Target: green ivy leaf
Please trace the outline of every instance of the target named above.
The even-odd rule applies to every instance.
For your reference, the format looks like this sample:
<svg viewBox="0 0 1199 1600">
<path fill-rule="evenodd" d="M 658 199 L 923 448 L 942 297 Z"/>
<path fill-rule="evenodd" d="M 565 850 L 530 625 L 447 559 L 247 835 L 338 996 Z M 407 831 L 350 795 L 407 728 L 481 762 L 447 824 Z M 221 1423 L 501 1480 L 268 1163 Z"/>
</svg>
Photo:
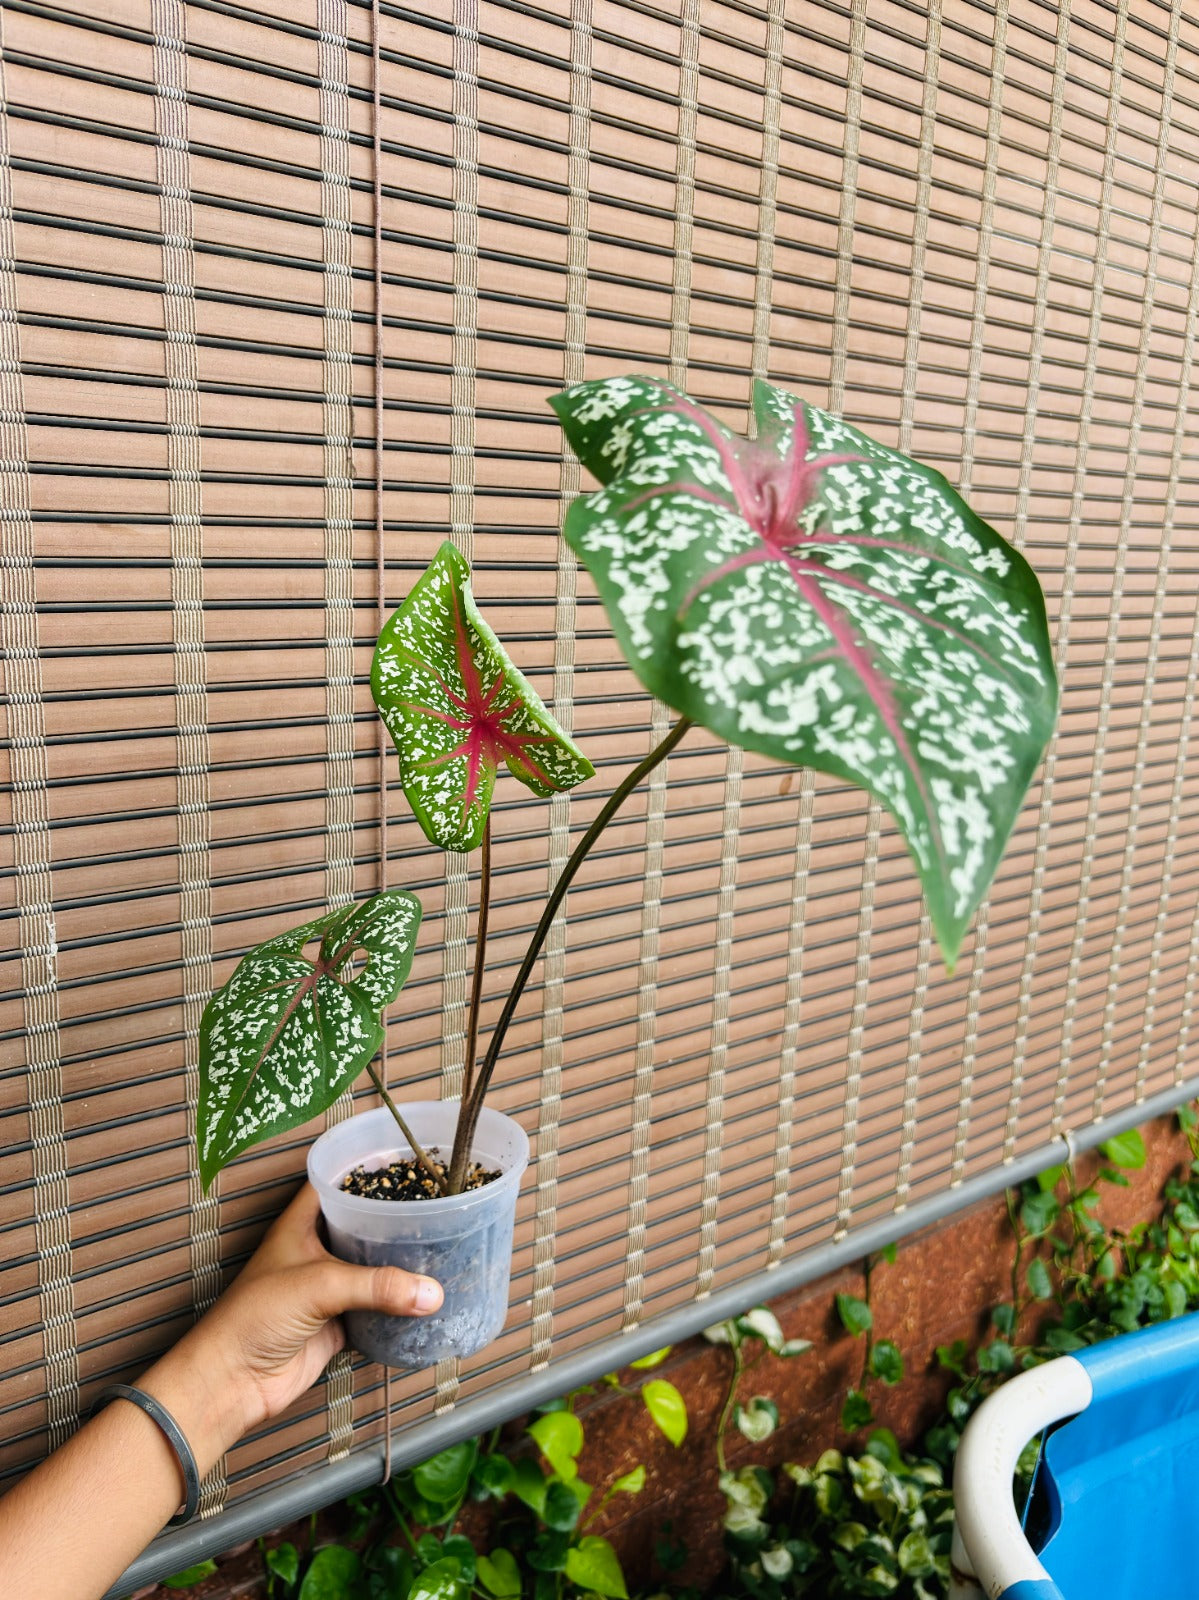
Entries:
<svg viewBox="0 0 1199 1600">
<path fill-rule="evenodd" d="M 611 1600 L 627 1600 L 627 1589 L 619 1560 L 614 1549 L 606 1539 L 593 1535 L 586 1535 L 568 1552 L 565 1567 L 566 1577 L 582 1588 Z"/>
<path fill-rule="evenodd" d="M 1038 1256 L 1030 1261 L 1026 1274 L 1026 1281 L 1029 1292 L 1038 1300 L 1045 1301 L 1053 1298 L 1053 1287 L 1048 1268 L 1044 1260 Z"/>
<path fill-rule="evenodd" d="M 594 773 L 592 765 L 556 722 L 479 613 L 471 593 L 469 564 L 448 541 L 379 634 L 370 681 L 375 702 L 396 746 L 405 794 L 429 840 L 447 850 L 468 851 L 480 844 L 500 763 L 540 798 L 568 790 Z"/>
<path fill-rule="evenodd" d="M 977 1363 L 980 1371 L 994 1373 L 1007 1373 L 1013 1370 L 1015 1363 L 1015 1356 L 1011 1346 L 1003 1340 L 995 1340 L 980 1347 L 977 1353 Z"/>
<path fill-rule="evenodd" d="M 410 970 L 422 909 L 414 895 L 393 890 L 315 920 L 265 942 L 244 957 L 204 1009 L 199 1036 L 200 1090 L 197 1127 L 200 1172 L 206 1190 L 219 1170 L 241 1152 L 269 1136 L 295 1129 L 329 1107 L 367 1065 L 383 1041 L 379 1012 L 397 996 Z M 367 956 L 365 969 L 351 976 L 356 955 Z M 304 948 L 320 939 L 318 954 L 310 961 Z"/>
<path fill-rule="evenodd" d="M 193 1565 L 162 1581 L 165 1588 L 180 1589 L 190 1587 L 215 1574 L 217 1570 L 215 1561 L 208 1559 Z"/>
<path fill-rule="evenodd" d="M 474 1546 L 470 1540 L 462 1535 L 450 1533 L 444 1540 L 443 1547 L 445 1556 L 456 1560 L 459 1565 L 459 1574 L 463 1584 L 469 1587 L 474 1581 L 477 1569 L 477 1556 Z"/>
<path fill-rule="evenodd" d="M 755 1307 L 736 1319 L 738 1328 L 745 1337 L 756 1337 L 762 1340 L 772 1353 L 780 1353 L 784 1342 L 782 1328 L 776 1316 L 765 1307 Z"/>
<path fill-rule="evenodd" d="M 572 1412 L 558 1411 L 537 1418 L 528 1429 L 542 1453 L 558 1475 L 565 1480 L 573 1479 L 578 1473 L 577 1459 L 584 1442 L 582 1425 Z"/>
<path fill-rule="evenodd" d="M 565 1569 L 570 1546 L 569 1532 L 556 1530 L 545 1530 L 538 1534 L 528 1547 L 527 1558 L 531 1567 L 540 1572 L 561 1572 Z"/>
<path fill-rule="evenodd" d="M 906 1575 L 913 1578 L 930 1575 L 936 1570 L 932 1546 L 926 1534 L 920 1530 L 914 1530 L 906 1535 L 900 1543 L 897 1553 L 898 1562 L 901 1570 Z"/>
<path fill-rule="evenodd" d="M 777 1353 L 780 1357 L 789 1358 L 805 1354 L 813 1348 L 813 1341 L 801 1338 L 785 1340 Z"/>
<path fill-rule="evenodd" d="M 527 1457 L 522 1457 L 512 1463 L 512 1473 L 509 1486 L 511 1492 L 539 1516 L 543 1513 L 547 1489 L 547 1480 L 539 1464 Z"/>
<path fill-rule="evenodd" d="M 508 1492 L 512 1484 L 513 1476 L 513 1466 L 506 1456 L 496 1454 L 487 1454 L 479 1457 L 473 1469 L 472 1476 L 474 1483 L 488 1496 L 500 1498 Z"/>
<path fill-rule="evenodd" d="M 965 1376 L 965 1365 L 968 1354 L 968 1348 L 965 1339 L 958 1339 L 947 1345 L 936 1346 L 936 1357 L 940 1367 L 960 1377 Z"/>
<path fill-rule="evenodd" d="M 681 1445 L 686 1436 L 688 1423 L 686 1405 L 678 1389 L 666 1380 L 654 1379 L 645 1384 L 641 1391 L 643 1400 L 653 1420 L 659 1429 L 675 1447 Z"/>
<path fill-rule="evenodd" d="M 874 1344 L 871 1353 L 871 1373 L 889 1385 L 895 1385 L 901 1381 L 904 1371 L 902 1354 L 894 1341 L 882 1340 Z"/>
<path fill-rule="evenodd" d="M 673 1346 L 666 1346 L 634 1361 L 629 1364 L 632 1370 L 650 1370 L 656 1367 L 666 1360 L 672 1352 Z"/>
<path fill-rule="evenodd" d="M 436 1534 L 427 1531 L 421 1534 L 416 1543 L 416 1552 L 421 1562 L 428 1566 L 435 1565 L 445 1554 L 442 1541 Z"/>
<path fill-rule="evenodd" d="M 477 1559 L 477 1570 L 478 1580 L 488 1593 L 500 1600 L 519 1600 L 521 1592 L 521 1579 L 517 1562 L 510 1551 L 501 1547 L 492 1551 L 489 1556 L 480 1554 Z"/>
<path fill-rule="evenodd" d="M 416 1489 L 428 1501 L 435 1504 L 447 1504 L 458 1499 L 465 1489 L 478 1457 L 478 1440 L 470 1439 L 454 1444 L 413 1468 L 412 1477 Z"/>
<path fill-rule="evenodd" d="M 298 1576 L 299 1568 L 299 1553 L 296 1546 L 290 1542 L 286 1542 L 265 1551 L 264 1559 L 268 1569 L 284 1583 L 289 1586 L 294 1585 Z"/>
<path fill-rule="evenodd" d="M 1005 1337 L 1009 1337 L 1015 1332 L 1016 1316 L 1015 1306 L 1010 1303 L 1001 1303 L 993 1308 L 991 1314 L 991 1320 L 997 1331 Z M 965 1342 L 961 1340 L 963 1357 L 965 1352 Z"/>
<path fill-rule="evenodd" d="M 860 1298 L 844 1293 L 837 1293 L 835 1301 L 838 1315 L 845 1329 L 855 1336 L 864 1335 L 873 1325 L 872 1313 L 868 1304 Z"/>
<path fill-rule="evenodd" d="M 410 1469 L 407 1469 L 393 1479 L 395 1494 L 409 1514 L 410 1520 L 423 1527 L 431 1526 L 443 1516 L 444 1508 L 426 1501 L 416 1490 L 412 1482 Z"/>
<path fill-rule="evenodd" d="M 466 1600 L 470 1588 L 462 1579 L 458 1561 L 452 1557 L 446 1557 L 427 1567 L 419 1575 L 405 1600 Z"/>
<path fill-rule="evenodd" d="M 729 1345 L 735 1347 L 740 1345 L 743 1337 L 735 1319 L 729 1319 L 706 1327 L 702 1331 L 702 1337 L 707 1341 L 715 1345 Z"/>
<path fill-rule="evenodd" d="M 868 1425 L 873 1419 L 873 1409 L 868 1398 L 860 1390 L 852 1389 L 847 1393 L 841 1412 L 841 1427 L 846 1432 L 853 1432 Z"/>
<path fill-rule="evenodd" d="M 759 1556 L 759 1561 L 766 1575 L 776 1580 L 780 1580 L 790 1575 L 794 1566 L 793 1555 L 785 1545 L 775 1545 L 761 1549 Z"/>
<path fill-rule="evenodd" d="M 741 1434 L 753 1443 L 762 1442 L 772 1434 L 778 1426 L 779 1414 L 777 1405 L 771 1400 L 762 1396 L 754 1396 L 746 1406 L 736 1405 L 734 1412 L 734 1421 Z"/>
<path fill-rule="evenodd" d="M 1039 1237 L 1048 1232 L 1060 1215 L 1061 1208 L 1053 1192 L 1035 1191 L 1023 1199 L 1020 1209 L 1020 1218 L 1023 1225 L 1032 1236 Z"/>
<path fill-rule="evenodd" d="M 351 1587 L 358 1581 L 361 1567 L 360 1557 L 353 1551 L 341 1545 L 329 1545 L 319 1550 L 310 1563 L 299 1591 L 298 1600 L 350 1600 Z"/>
<path fill-rule="evenodd" d="M 646 1469 L 643 1464 L 639 1464 L 629 1472 L 620 1476 L 614 1480 L 607 1492 L 608 1497 L 619 1493 L 637 1494 L 643 1491 L 646 1481 Z"/>
<path fill-rule="evenodd" d="M 580 1498 L 574 1491 L 578 1482 L 577 1477 L 571 1484 L 559 1479 L 551 1479 L 547 1484 L 544 1502 L 540 1514 L 547 1528 L 564 1533 L 569 1533 L 577 1526 L 581 1509 Z"/>
<path fill-rule="evenodd" d="M 1099 1148 L 1104 1157 L 1118 1167 L 1130 1170 L 1139 1170 L 1145 1165 L 1146 1153 L 1141 1133 L 1135 1128 L 1115 1136 L 1101 1144 Z"/>
<path fill-rule="evenodd" d="M 1049 1328 L 1045 1335 L 1045 1343 L 1053 1350 L 1058 1353 L 1072 1353 L 1087 1347 L 1087 1342 L 1076 1333 L 1064 1327 Z"/>
<path fill-rule="evenodd" d="M 872 1431 L 868 1439 L 866 1447 L 867 1453 L 873 1456 L 892 1472 L 898 1471 L 902 1463 L 902 1453 L 896 1436 L 891 1429 L 879 1428 Z"/>
<path fill-rule="evenodd" d="M 815 768 L 870 790 L 895 816 L 917 866 L 946 963 L 952 966 L 969 919 L 988 886 L 1056 717 L 1057 690 L 1043 596 L 1026 560 L 968 508 L 941 474 L 884 447 L 845 422 L 761 381 L 754 385 L 755 440 L 737 437 L 671 385 L 646 377 L 618 377 L 580 384 L 550 399 L 574 450 L 605 488 L 573 502 L 563 535 L 589 568 L 627 661 L 649 691 L 730 743 L 791 764 Z"/>
<path fill-rule="evenodd" d="M 412 1561 L 406 1550 L 398 1546 L 375 1547 L 367 1560 L 366 1589 L 367 1600 L 395 1600 L 399 1597 L 407 1597 L 415 1578 L 415 1573 Z"/>
</svg>

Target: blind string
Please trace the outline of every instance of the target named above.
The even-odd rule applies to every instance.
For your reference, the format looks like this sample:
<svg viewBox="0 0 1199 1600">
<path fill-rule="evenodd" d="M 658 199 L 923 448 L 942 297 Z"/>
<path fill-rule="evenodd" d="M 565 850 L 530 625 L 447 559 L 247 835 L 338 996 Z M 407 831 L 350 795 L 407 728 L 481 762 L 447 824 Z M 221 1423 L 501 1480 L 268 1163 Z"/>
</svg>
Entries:
<svg viewBox="0 0 1199 1600">
<path fill-rule="evenodd" d="M 11 743 L 12 822 L 21 987 L 21 1020 L 26 1042 L 26 1101 L 29 1127 L 39 1329 L 45 1376 L 45 1424 L 51 1449 L 61 1445 L 76 1428 L 80 1404 L 75 1312 L 69 1159 L 64 1112 L 59 957 L 47 782 L 46 713 L 35 563 L 35 536 L 20 328 L 11 134 L 6 65 L 7 20 L 0 6 L 0 561 L 0 642 L 3 646 L 8 736 Z"/>
<path fill-rule="evenodd" d="M 1166 518 L 1162 524 L 1144 666 L 1147 699 L 1138 721 L 1114 931 L 1109 957 L 1108 975 L 1092 1109 L 1093 1121 L 1102 1120 L 1106 1109 L 1106 1087 L 1114 1048 L 1118 997 L 1125 960 L 1126 927 L 1131 905 L 1136 854 L 1144 801 L 1144 783 L 1150 733 L 1156 730 L 1151 705 L 1156 684 L 1173 537 L 1172 521 Z M 1130 534 L 1135 514 L 1144 411 L 1151 353 L 1154 347 L 1153 310 L 1157 299 L 1160 234 L 1167 184 L 1172 182 L 1169 163 L 1181 0 L 1173 0 L 1163 66 L 1163 82 L 1145 263 L 1137 360 L 1128 429 L 1127 455 L 1119 516 L 1122 533 Z M 1105 648 L 1105 667 L 1113 671 L 1118 649 L 1118 607 L 1113 607 Z M 1145 1085 L 1138 1069 L 1133 1090 L 1136 1100 L 1144 1099 Z M 1159 887 L 1162 900 L 1169 894 L 1169 880 L 1163 877 Z"/>
<path fill-rule="evenodd" d="M 1002 0 L 995 10 L 986 137 L 968 363 L 960 485 L 961 494 L 968 502 L 973 490 L 988 299 L 991 288 L 991 263 L 1003 113 L 1003 87 L 1006 75 L 1008 18 L 1006 0 Z M 967 993 L 951 1182 L 956 1187 L 965 1177 L 974 1081 L 976 1073 L 980 1018 L 990 930 L 990 900 L 985 896 L 975 915 L 972 957 Z"/>
<path fill-rule="evenodd" d="M 382 180 L 380 0 L 371 0 L 370 31 L 372 100 L 374 317 L 373 378 L 374 418 L 374 520 L 376 580 L 376 634 L 381 633 L 387 619 L 385 514 L 384 489 L 385 386 L 384 382 L 385 332 L 383 297 L 383 191 Z M 389 886 L 388 791 L 389 752 L 387 731 L 381 718 L 376 718 L 377 786 L 378 810 L 377 826 L 379 858 L 377 885 L 379 892 L 386 892 Z M 382 1422 L 384 1455 L 382 1484 L 388 1483 L 392 1475 L 392 1370 L 383 1364 L 384 1393 Z M 388 1011 L 382 1013 L 383 1039 L 380 1052 L 380 1076 L 384 1087 L 388 1087 Z"/>
<path fill-rule="evenodd" d="M 1049 133 L 1044 180 L 1033 319 L 1029 339 L 1029 365 L 1023 417 L 1015 513 L 1014 541 L 1019 548 L 1025 544 L 1034 477 L 1034 461 L 1042 388 L 1042 353 L 1049 306 L 1071 24 L 1070 0 L 1060 0 L 1049 112 Z M 1058 740 L 1056 733 L 1051 739 L 1042 766 L 1025 941 L 1019 979 L 1002 1153 L 1005 1164 L 1014 1158 L 1018 1138 L 1033 993 L 1041 931 L 1045 880 L 1049 861 L 1053 816 L 1052 808 Z M 1076 563 L 1068 551 L 1056 621 L 1055 667 L 1060 681 L 1066 666 Z"/>
<path fill-rule="evenodd" d="M 912 258 L 904 352 L 904 376 L 899 425 L 899 450 L 910 455 L 919 383 L 921 316 L 924 299 L 941 51 L 941 0 L 929 0 L 925 40 L 920 135 L 913 228 Z M 916 1141 L 922 1047 L 932 954 L 932 928 L 926 902 L 921 896 L 917 940 L 917 948 L 904 1071 L 900 1125 L 900 1141 L 895 1180 L 895 1211 L 902 1212 L 907 1206 Z"/>
<path fill-rule="evenodd" d="M 1163 892 L 1159 898 L 1147 966 L 1148 975 L 1135 1077 L 1138 1087 L 1146 1083 L 1162 977 L 1162 957 L 1169 911 L 1174 903 L 1174 882 L 1177 847 L 1182 827 L 1184 801 L 1199 675 L 1199 592 L 1190 628 L 1191 644 L 1167 812 L 1169 821 L 1161 871 Z M 1187 419 L 1190 413 L 1195 351 L 1199 338 L 1199 272 L 1192 274 L 1183 333 L 1177 409 L 1171 444 L 1169 478 L 1163 509 L 1162 526 L 1171 528 L 1175 521 L 1187 441 Z M 1180 1032 L 1174 1071 L 1174 1081 L 1180 1084 L 1185 1074 L 1184 1060 L 1185 1036 Z M 1192 235 L 1193 251 L 1199 259 L 1199 194 L 1197 190 Z"/>
<path fill-rule="evenodd" d="M 171 619 L 177 812 L 176 832 L 179 894 L 184 1086 L 189 1136 L 195 1125 L 200 1090 L 198 1038 L 203 1011 L 213 984 L 210 716 L 207 685 L 201 416 L 196 311 L 196 264 L 191 170 L 187 17 L 183 0 L 153 0 L 155 161 L 161 231 L 167 469 L 171 567 Z M 188 1238 L 193 1310 L 199 1316 L 215 1301 L 222 1285 L 219 1185 L 204 1193 L 194 1140 L 188 1139 Z M 228 1486 L 223 1459 L 205 1479 L 200 1501 L 201 1515 L 214 1514 L 224 1503 Z"/>
<path fill-rule="evenodd" d="M 478 404 L 479 288 L 479 87 L 480 53 L 478 0 L 454 0 L 452 47 L 452 313 L 450 395 L 449 534 L 456 547 L 473 567 L 475 541 L 476 423 Z M 445 851 L 445 873 L 441 1088 L 446 1099 L 459 1095 L 463 1085 L 470 969 L 469 934 L 470 876 L 468 855 L 463 852 Z M 435 1365 L 435 1411 L 451 1410 L 459 1393 L 460 1359 L 447 1357 Z"/>
<path fill-rule="evenodd" d="M 867 0 L 854 0 L 851 16 L 835 276 L 828 408 L 836 414 L 844 408 L 847 387 L 855 223 L 858 189 L 867 24 Z M 863 1046 L 869 978 L 871 937 L 882 822 L 881 806 L 871 797 L 867 810 L 856 938 L 853 1001 L 847 1037 L 843 1108 L 833 1238 L 842 1238 L 850 1225 L 856 1160 L 863 1061 Z"/>
<path fill-rule="evenodd" d="M 348 15 L 347 0 L 318 0 L 321 139 L 322 405 L 323 461 L 322 508 L 324 529 L 325 837 L 324 885 L 326 903 L 338 909 L 354 901 L 356 847 L 354 807 L 354 694 L 353 489 L 354 480 L 352 216 Z M 326 1385 L 330 1460 L 340 1459 L 352 1448 L 355 1405 L 354 1375 L 348 1351 L 342 1351 L 328 1364 Z M 333 1126 L 352 1114 L 352 1095 L 348 1090 L 326 1110 L 326 1126 Z"/>
<path fill-rule="evenodd" d="M 782 79 L 785 42 L 785 0 L 769 0 L 766 18 L 766 62 L 763 84 L 762 157 L 758 196 L 758 234 L 754 270 L 754 307 L 751 331 L 751 378 L 765 380 L 769 377 L 780 149 L 782 129 Z M 776 1267 L 781 1260 L 785 1244 L 792 1147 L 796 1051 L 802 994 L 803 939 L 802 918 L 803 901 L 802 888 L 808 864 L 807 845 L 811 835 L 797 836 L 793 859 L 791 904 L 789 908 L 785 982 L 777 1080 L 777 1114 L 770 1173 L 770 1212 L 764 1264 Z M 800 812 L 810 794 L 810 785 L 800 792 Z"/>
<path fill-rule="evenodd" d="M 1099 206 L 1094 239 L 1090 313 L 1071 501 L 1067 559 L 1069 572 L 1080 540 L 1085 511 L 1091 425 L 1103 338 L 1104 291 L 1107 278 L 1109 227 L 1113 209 L 1119 138 L 1125 28 L 1127 21 L 1127 0 L 1119 0 L 1115 18 L 1105 146 Z M 1082 966 L 1086 949 L 1096 851 L 1097 826 L 1103 776 L 1103 746 L 1110 720 L 1112 681 L 1110 658 L 1105 661 L 1100 688 L 1098 714 L 1079 874 L 1077 907 L 1066 979 L 1059 1052 L 1060 1068 L 1054 1097 L 1053 1132 L 1066 1130 L 1067 1103 Z M 1118 531 L 1114 565 L 1108 581 L 1110 598 L 1104 600 L 1114 621 L 1108 632 L 1106 650 L 1114 650 L 1127 554 L 1128 529 L 1122 526 Z"/>
<path fill-rule="evenodd" d="M 564 1009 L 569 923 L 565 905 L 548 932 L 543 959 L 541 1093 L 536 1140 L 536 1207 L 534 1223 L 530 1371 L 546 1365 L 552 1352 L 558 1235 L 558 1166 L 561 1125 L 565 1019 Z M 590 159 L 587 130 L 591 106 L 591 0 L 571 0 L 566 279 L 562 363 L 563 387 L 570 387 L 585 377 Z M 555 536 L 556 561 L 554 614 L 553 711 L 568 735 L 574 731 L 573 702 L 576 634 L 577 564 L 571 549 Z M 571 795 L 566 792 L 553 795 L 549 803 L 549 866 L 547 892 L 557 882 L 570 854 Z M 559 471 L 560 523 L 581 486 L 581 464 L 572 451 L 563 449 Z"/>
</svg>

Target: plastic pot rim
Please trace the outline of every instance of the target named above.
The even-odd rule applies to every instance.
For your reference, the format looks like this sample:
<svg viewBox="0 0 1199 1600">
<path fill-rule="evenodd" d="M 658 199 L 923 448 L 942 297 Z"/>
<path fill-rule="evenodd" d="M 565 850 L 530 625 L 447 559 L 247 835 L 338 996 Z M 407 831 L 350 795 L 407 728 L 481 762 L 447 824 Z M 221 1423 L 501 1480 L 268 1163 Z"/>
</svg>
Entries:
<svg viewBox="0 0 1199 1600">
<path fill-rule="evenodd" d="M 351 1194 L 315 1174 L 314 1163 L 319 1147 L 327 1141 L 332 1144 L 341 1130 L 369 1118 L 378 1119 L 394 1138 L 394 1152 L 383 1151 L 378 1160 L 401 1159 L 412 1152 L 386 1106 L 356 1112 L 349 1118 L 324 1131 L 309 1148 L 307 1166 L 309 1180 L 322 1198 L 326 1192 L 336 1195 L 338 1204 L 347 1206 L 352 1214 L 381 1216 L 403 1212 L 417 1212 L 432 1219 L 494 1203 L 510 1190 L 518 1187 L 528 1164 L 529 1154 L 528 1137 L 520 1123 L 506 1113 L 487 1107 L 482 1110 L 480 1124 L 488 1117 L 503 1118 L 519 1135 L 517 1143 L 519 1159 L 501 1171 L 500 1177 L 483 1186 L 454 1195 L 443 1195 L 417 1200 L 386 1200 Z M 457 1101 L 425 1100 L 395 1103 L 410 1125 L 416 1114 L 435 1107 L 457 1106 Z M 499 1164 L 499 1158 L 473 1152 L 470 1159 Z M 351 1161 L 339 1173 L 339 1179 L 362 1162 Z M 476 1128 L 476 1144 L 480 1135 Z"/>
</svg>

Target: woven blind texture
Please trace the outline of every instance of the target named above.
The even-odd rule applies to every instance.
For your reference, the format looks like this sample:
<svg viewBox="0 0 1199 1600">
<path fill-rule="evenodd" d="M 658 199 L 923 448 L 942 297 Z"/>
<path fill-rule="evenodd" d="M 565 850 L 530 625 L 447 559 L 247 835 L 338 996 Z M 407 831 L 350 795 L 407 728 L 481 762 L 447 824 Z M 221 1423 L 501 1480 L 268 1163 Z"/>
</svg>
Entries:
<svg viewBox="0 0 1199 1600">
<path fill-rule="evenodd" d="M 500 780 L 488 1017 L 495 1012 L 568 845 L 670 719 L 636 687 L 556 529 L 581 480 L 544 401 L 562 382 L 637 369 L 669 376 L 742 428 L 752 375 L 770 376 L 942 469 L 1043 574 L 1064 675 L 1060 730 L 954 978 L 938 965 L 902 841 L 862 793 L 725 749 L 697 730 L 612 825 L 574 891 L 512 1032 L 493 1098 L 532 1135 L 507 1332 L 473 1361 L 384 1385 L 378 1368 L 346 1360 L 279 1423 L 235 1450 L 205 1495 L 209 1510 L 379 1434 L 385 1409 L 412 1419 L 911 1204 L 1185 1078 L 1199 961 L 1195 708 L 1199 495 L 1193 356 L 1199 304 L 1199 20 L 1183 0 L 428 0 L 419 7 L 351 0 L 8 0 L 0 13 L 0 489 L 4 590 L 0 949 L 0 1484 L 63 1438 L 100 1384 L 131 1374 L 191 1323 L 294 1187 L 307 1140 L 280 1139 L 240 1159 L 203 1199 L 192 1147 L 198 1013 L 239 954 L 268 934 L 385 882 L 417 891 L 427 911 L 414 973 L 389 1025 L 390 1088 L 453 1092 L 461 1071 L 475 858 L 443 857 L 423 841 L 380 747 L 366 680 L 380 602 L 393 607 L 446 536 L 472 558 L 483 612 L 598 767 L 590 785 L 547 806 Z"/>
</svg>

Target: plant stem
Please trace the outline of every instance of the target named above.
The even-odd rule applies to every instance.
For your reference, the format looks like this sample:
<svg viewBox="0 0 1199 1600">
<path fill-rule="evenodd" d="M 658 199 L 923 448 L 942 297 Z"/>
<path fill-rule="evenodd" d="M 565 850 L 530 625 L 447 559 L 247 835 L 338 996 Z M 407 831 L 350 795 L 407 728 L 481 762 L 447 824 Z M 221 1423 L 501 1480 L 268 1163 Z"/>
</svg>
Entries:
<svg viewBox="0 0 1199 1600">
<path fill-rule="evenodd" d="M 1021 1313 L 1019 1272 L 1024 1241 L 1018 1216 L 1015 1205 L 1014 1191 L 1009 1187 L 1005 1192 L 1006 1208 L 1015 1246 L 1011 1266 L 1010 1279 L 1013 1309 L 1013 1337 L 1015 1333 L 1015 1327 Z"/>
<path fill-rule="evenodd" d="M 478 1034 L 491 894 L 491 818 L 489 810 L 486 818 L 482 840 L 480 892 L 476 926 L 474 966 L 468 1016 L 461 1101 L 465 1103 L 470 1100 L 478 1045 Z"/>
<path fill-rule="evenodd" d="M 628 774 L 603 806 L 570 855 L 550 895 L 502 1009 L 470 1097 L 462 1100 L 451 1162 L 449 1193 L 461 1192 L 478 1117 L 509 1026 L 555 916 L 581 864 L 617 810 L 644 778 L 671 753 L 692 726 L 691 720 L 682 716 L 665 738 Z"/>
<path fill-rule="evenodd" d="M 445 1181 L 439 1173 L 428 1155 L 414 1137 L 399 1109 L 386 1088 L 372 1060 L 367 1069 L 377 1091 L 397 1124 L 402 1135 L 411 1147 L 416 1159 L 426 1174 L 435 1184 L 439 1193 L 449 1193 Z"/>
<path fill-rule="evenodd" d="M 865 1331 L 863 1366 L 860 1387 L 864 1394 L 871 1373 L 874 1338 L 873 1315 L 873 1308 L 871 1304 L 871 1279 L 873 1260 L 868 1254 L 863 1261 L 864 1292 L 863 1299 L 871 1311 L 871 1320 Z"/>
<path fill-rule="evenodd" d="M 729 1420 L 732 1413 L 744 1368 L 740 1345 L 733 1342 L 731 1349 L 734 1365 L 734 1369 L 717 1427 L 716 1448 L 718 1468 L 721 1474 L 727 1472 L 727 1465 L 724 1447 L 724 1439 Z"/>
</svg>

